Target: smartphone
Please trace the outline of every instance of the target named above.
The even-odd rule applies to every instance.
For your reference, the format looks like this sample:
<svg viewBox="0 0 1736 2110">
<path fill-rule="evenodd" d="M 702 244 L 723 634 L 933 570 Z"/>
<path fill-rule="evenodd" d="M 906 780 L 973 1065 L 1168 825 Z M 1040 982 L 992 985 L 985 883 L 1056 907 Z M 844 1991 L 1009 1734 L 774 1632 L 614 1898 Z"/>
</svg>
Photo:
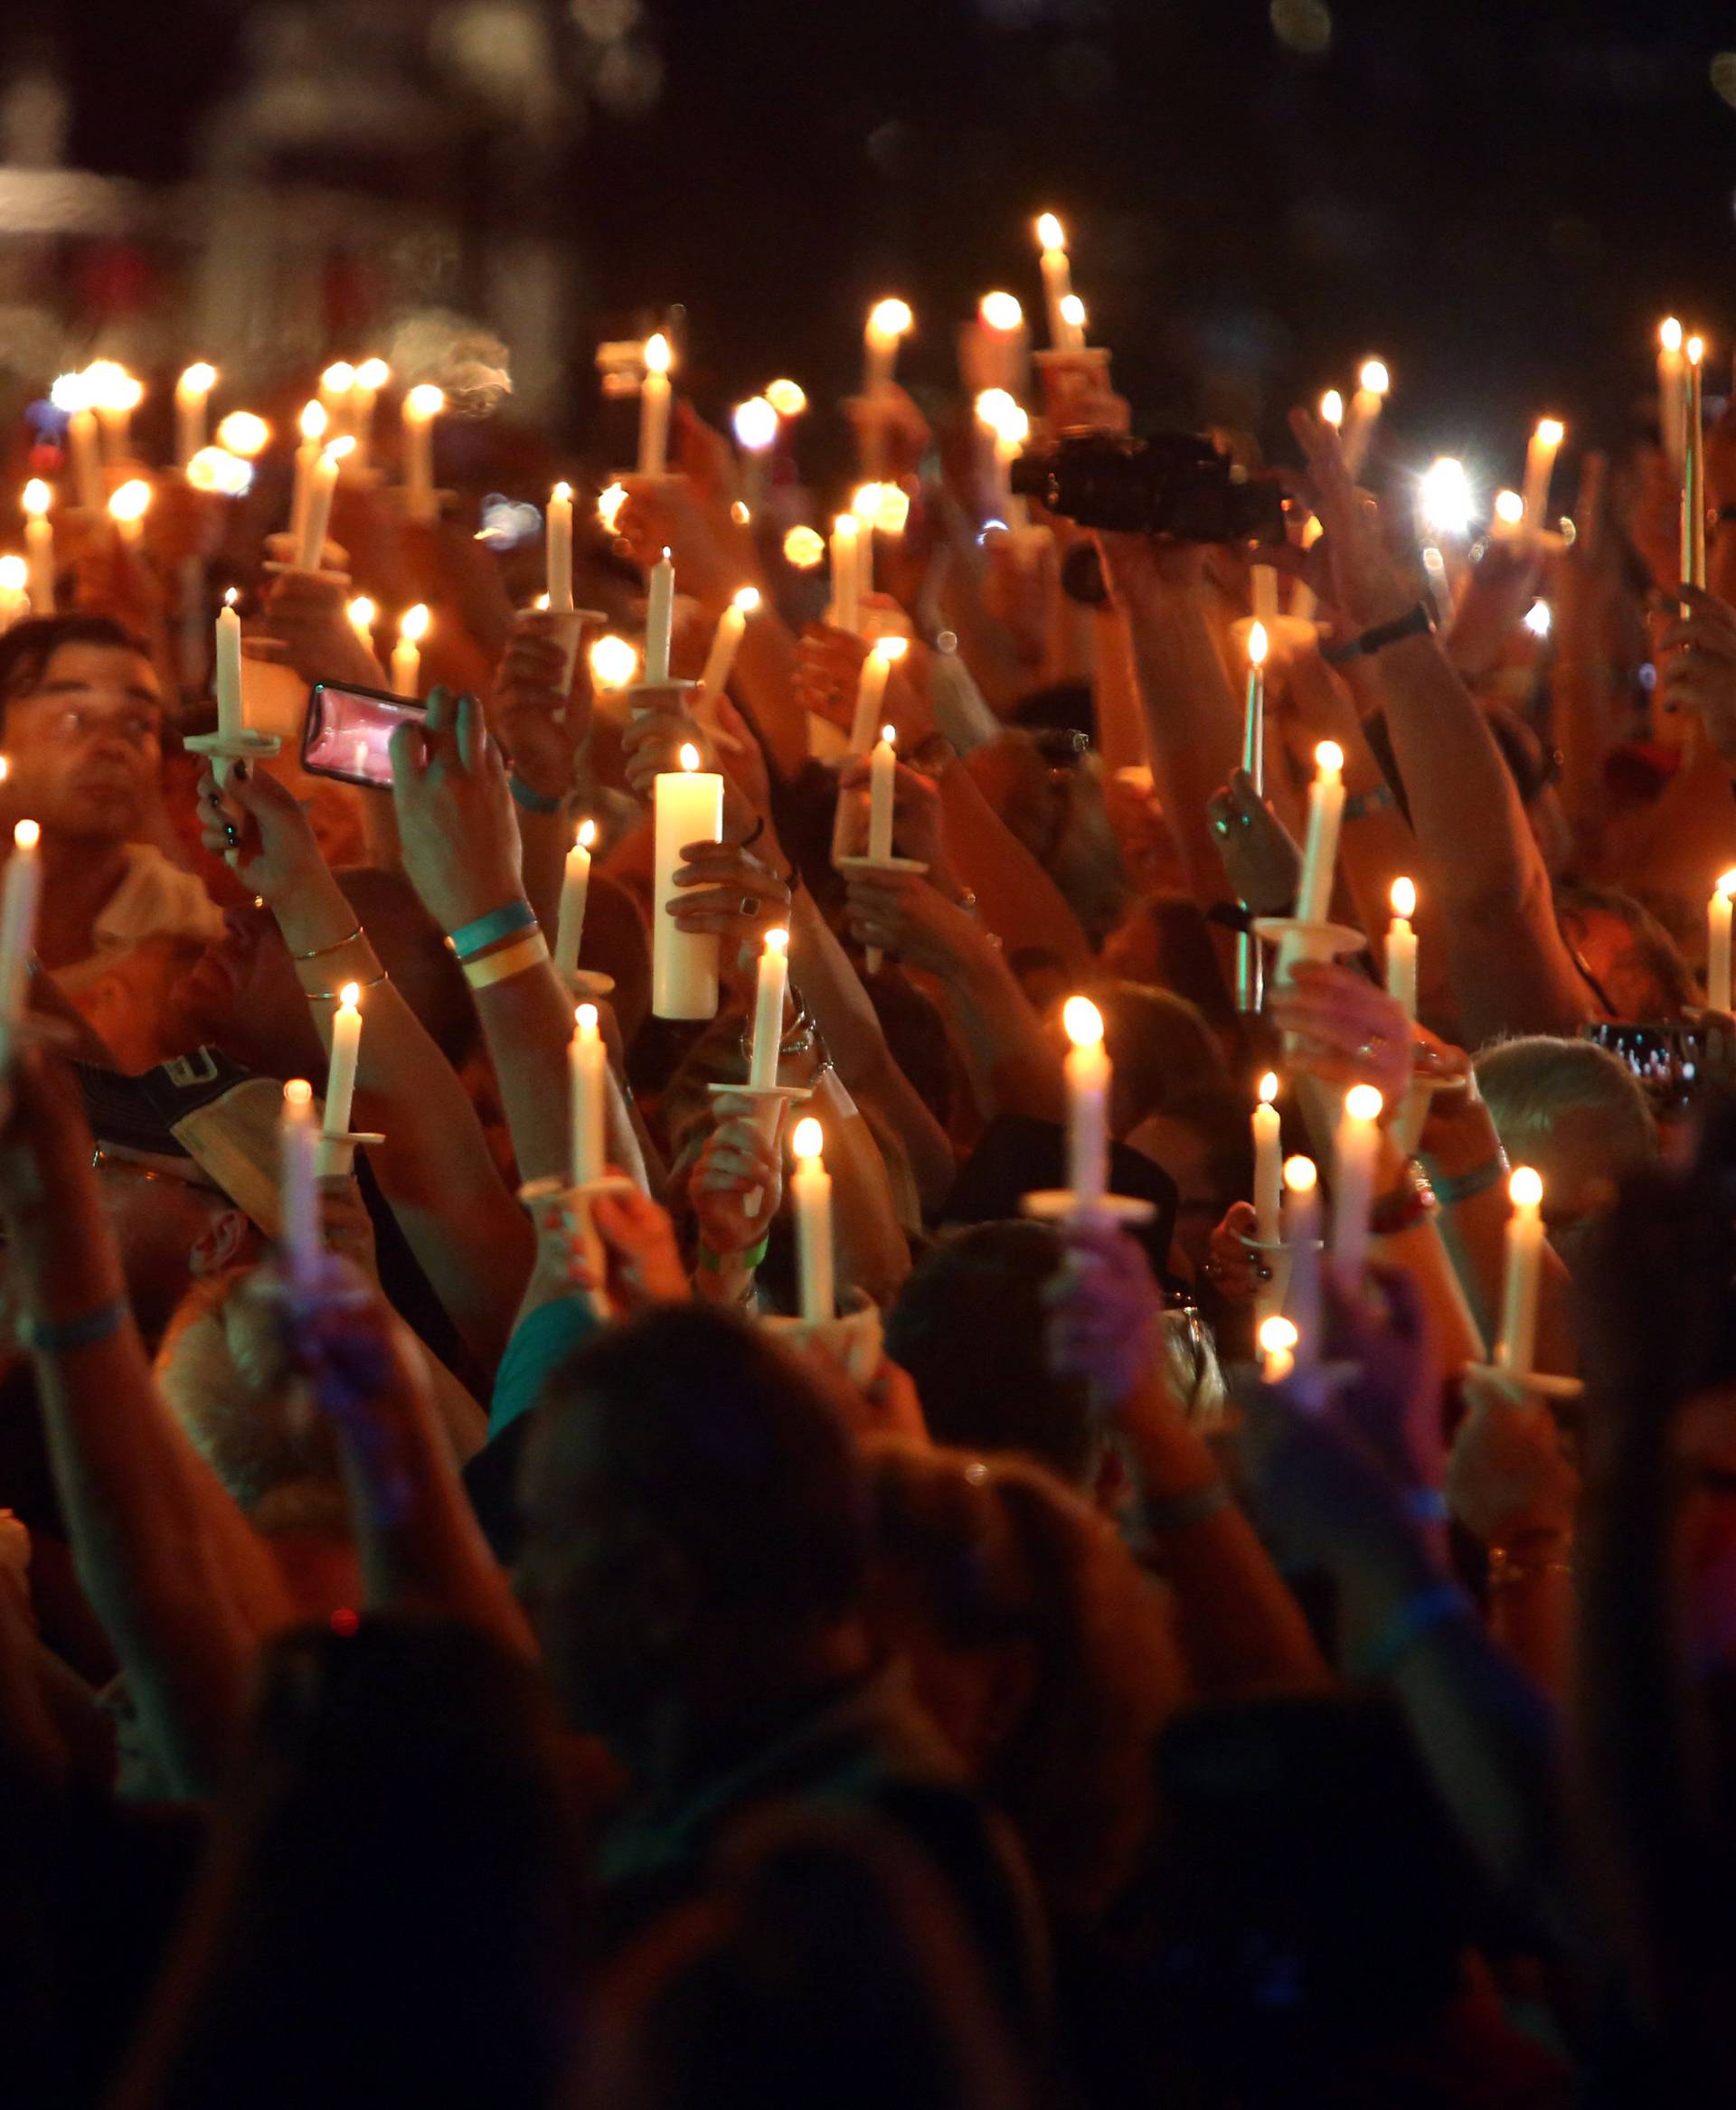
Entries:
<svg viewBox="0 0 1736 2110">
<path fill-rule="evenodd" d="M 301 748 L 301 764 L 309 773 L 363 787 L 389 789 L 393 783 L 389 742 L 397 725 L 423 718 L 426 707 L 421 702 L 379 692 L 318 683 L 312 688 Z"/>
<path fill-rule="evenodd" d="M 1706 1079 L 1704 1029 L 1695 1024 L 1641 1025 L 1599 1022 L 1581 1026 L 1580 1036 L 1607 1050 L 1624 1063 L 1659 1109 L 1691 1104 Z"/>
</svg>

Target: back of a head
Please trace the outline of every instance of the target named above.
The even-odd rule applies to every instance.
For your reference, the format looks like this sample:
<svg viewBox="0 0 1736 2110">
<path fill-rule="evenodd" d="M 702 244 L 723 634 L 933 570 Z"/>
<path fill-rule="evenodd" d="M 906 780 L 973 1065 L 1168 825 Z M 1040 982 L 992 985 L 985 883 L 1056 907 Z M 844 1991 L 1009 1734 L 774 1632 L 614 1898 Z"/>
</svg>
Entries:
<svg viewBox="0 0 1736 2110">
<path fill-rule="evenodd" d="M 1591 1041 L 1535 1035 L 1498 1042 L 1483 1049 L 1475 1059 L 1476 1080 L 1510 1160 L 1525 1163 L 1528 1149 L 1571 1130 L 1576 1146 L 1596 1151 L 1604 1174 L 1614 1181 L 1655 1156 L 1658 1144 L 1656 1123 L 1642 1087 L 1618 1057 Z"/>
<path fill-rule="evenodd" d="M 1150 1116 L 1166 1111 L 1173 1101 L 1227 1079 L 1222 1052 L 1204 1018 L 1193 1003 L 1171 992 L 1126 981 L 1094 984 L 1089 993 L 1104 1018 L 1106 1049 L 1113 1063 L 1114 1132 L 1123 1135 Z"/>
<path fill-rule="evenodd" d="M 886 1318 L 888 1356 L 910 1372 L 936 1442 L 987 1453 L 1015 1452 L 1037 1459 L 1071 1484 L 1081 1484 L 1093 1467 L 1098 1446 L 1085 1384 L 1049 1374 L 1042 1290 L 1062 1264 L 1063 1248 L 1054 1229 L 1033 1221 L 984 1222 L 949 1235 L 931 1248 L 906 1279 Z"/>
</svg>

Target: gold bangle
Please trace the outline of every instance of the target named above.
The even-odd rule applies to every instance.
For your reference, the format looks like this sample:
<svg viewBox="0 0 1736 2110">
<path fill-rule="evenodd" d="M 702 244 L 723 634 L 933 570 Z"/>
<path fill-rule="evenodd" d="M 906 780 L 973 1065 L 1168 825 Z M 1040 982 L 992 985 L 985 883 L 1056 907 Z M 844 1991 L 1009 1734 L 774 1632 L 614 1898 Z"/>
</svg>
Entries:
<svg viewBox="0 0 1736 2110">
<path fill-rule="evenodd" d="M 473 990 L 480 990 L 516 975 L 547 961 L 550 956 L 547 943 L 541 931 L 537 929 L 515 944 L 479 958 L 463 963 L 463 970 L 467 982 Z"/>
<path fill-rule="evenodd" d="M 344 984 L 337 990 L 302 991 L 307 1001 L 325 1001 L 337 1003 L 342 1002 L 342 987 L 352 984 Z M 387 973 L 382 969 L 369 979 L 357 982 L 354 984 L 359 991 L 377 986 L 390 978 Z"/>
<path fill-rule="evenodd" d="M 340 939 L 310 951 L 292 954 L 290 957 L 298 963 L 311 961 L 324 956 L 364 936 L 363 927 L 359 923 L 351 932 Z"/>
</svg>

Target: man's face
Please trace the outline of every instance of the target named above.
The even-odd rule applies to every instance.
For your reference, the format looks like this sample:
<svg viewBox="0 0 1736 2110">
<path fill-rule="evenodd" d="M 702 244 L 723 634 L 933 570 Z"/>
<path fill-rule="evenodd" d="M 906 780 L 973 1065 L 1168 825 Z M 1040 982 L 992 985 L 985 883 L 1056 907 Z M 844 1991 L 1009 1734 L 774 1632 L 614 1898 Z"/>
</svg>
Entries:
<svg viewBox="0 0 1736 2110">
<path fill-rule="evenodd" d="M 289 955 L 268 910 L 246 905 L 225 910 L 223 937 L 210 942 L 172 992 L 176 1023 L 187 1044 L 211 1043 L 260 1075 L 288 1078 L 304 1074 L 320 1059 L 317 1039 Z"/>
<path fill-rule="evenodd" d="M 29 691 L 8 700 L 5 715 L 5 748 L 10 765 L 6 805 L 40 821 L 47 834 L 101 843 L 122 843 L 137 833 L 160 772 L 161 701 L 156 674 L 144 656 L 127 649 L 104 645 L 66 644 L 52 653 L 40 678 Z"/>
</svg>

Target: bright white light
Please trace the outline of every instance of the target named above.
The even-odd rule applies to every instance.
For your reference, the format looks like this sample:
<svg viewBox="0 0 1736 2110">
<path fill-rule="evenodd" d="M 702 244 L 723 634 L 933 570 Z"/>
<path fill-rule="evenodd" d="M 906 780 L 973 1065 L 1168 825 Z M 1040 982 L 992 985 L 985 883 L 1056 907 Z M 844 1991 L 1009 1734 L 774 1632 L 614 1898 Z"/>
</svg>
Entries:
<svg viewBox="0 0 1736 2110">
<path fill-rule="evenodd" d="M 194 488 L 229 497 L 242 495 L 250 488 L 254 473 L 251 464 L 225 447 L 213 446 L 200 449 L 187 463 L 185 472 L 187 481 Z"/>
<path fill-rule="evenodd" d="M 777 441 L 779 427 L 778 412 L 765 396 L 755 396 L 737 406 L 732 420 L 736 439 L 742 448 L 750 452 L 760 452 L 771 447 Z"/>
<path fill-rule="evenodd" d="M 1542 639 L 1549 636 L 1552 625 L 1552 611 L 1547 601 L 1540 599 L 1533 603 L 1523 619 L 1524 627 L 1535 637 Z"/>
<path fill-rule="evenodd" d="M 1420 479 L 1420 514 L 1425 529 L 1432 535 L 1463 537 L 1469 532 L 1475 511 L 1474 496 L 1468 476 L 1461 462 L 1452 457 L 1439 457 Z"/>
</svg>

